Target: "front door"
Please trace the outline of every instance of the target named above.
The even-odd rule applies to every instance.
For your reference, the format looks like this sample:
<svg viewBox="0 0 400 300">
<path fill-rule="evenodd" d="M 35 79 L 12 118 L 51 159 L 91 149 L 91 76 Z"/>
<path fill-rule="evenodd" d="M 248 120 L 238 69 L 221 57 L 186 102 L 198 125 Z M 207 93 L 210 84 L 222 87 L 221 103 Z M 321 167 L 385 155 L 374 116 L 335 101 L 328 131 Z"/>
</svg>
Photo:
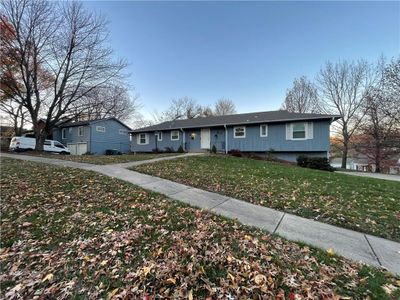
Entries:
<svg viewBox="0 0 400 300">
<path fill-rule="evenodd" d="M 208 128 L 205 128 L 201 129 L 201 149 L 210 149 L 210 129 Z"/>
</svg>

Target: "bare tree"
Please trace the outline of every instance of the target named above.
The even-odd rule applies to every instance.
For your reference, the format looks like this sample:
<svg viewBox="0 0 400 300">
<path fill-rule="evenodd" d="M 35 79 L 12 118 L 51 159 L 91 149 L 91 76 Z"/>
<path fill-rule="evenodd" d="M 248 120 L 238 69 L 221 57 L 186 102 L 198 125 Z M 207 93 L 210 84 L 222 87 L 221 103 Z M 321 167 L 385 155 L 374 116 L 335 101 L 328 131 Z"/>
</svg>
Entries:
<svg viewBox="0 0 400 300">
<path fill-rule="evenodd" d="M 215 114 L 211 107 L 209 106 L 204 106 L 202 107 L 202 111 L 201 115 L 204 117 L 208 117 L 216 115 Z"/>
<path fill-rule="evenodd" d="M 215 103 L 214 114 L 214 115 L 218 116 L 234 114 L 236 113 L 236 109 L 235 105 L 232 100 L 223 98 L 221 98 Z"/>
<path fill-rule="evenodd" d="M 14 53 L 13 60 L 18 62 L 18 70 L 7 70 L 14 80 L 9 80 L 1 87 L 2 93 L 9 93 L 15 101 L 26 109 L 32 122 L 36 138 L 36 150 L 42 150 L 45 137 L 61 119 L 73 118 L 77 112 L 77 104 L 93 90 L 120 76 L 126 65 L 123 61 L 113 61 L 112 56 L 112 50 L 105 45 L 108 33 L 104 18 L 89 12 L 83 8 L 82 4 L 77 2 L 56 2 L 37 0 L 3 0 L 1 6 L 1 22 L 6 22 L 11 25 L 14 36 L 6 41 L 7 53 Z M 43 116 L 44 126 L 39 126 L 38 121 Z M 7 69 L 7 65 L 1 68 Z"/>
<path fill-rule="evenodd" d="M 342 168 L 346 168 L 349 145 L 350 139 L 361 123 L 365 113 L 363 107 L 371 85 L 372 77 L 370 73 L 369 66 L 365 61 L 349 62 L 345 61 L 341 61 L 335 64 L 328 62 L 320 72 L 317 78 L 319 85 L 319 93 L 321 100 L 321 107 L 324 112 L 337 114 L 341 117 L 338 121 L 335 130 L 337 130 L 343 144 L 342 163 Z"/>
<path fill-rule="evenodd" d="M 20 136 L 23 132 L 24 127 L 28 122 L 27 118 L 27 114 L 28 114 L 26 110 L 21 104 L 17 104 L 12 100 L 1 100 L 0 103 L 0 111 L 4 112 L 7 116 L 11 124 L 13 125 L 14 133 L 16 136 Z"/>
<path fill-rule="evenodd" d="M 195 102 L 192 98 L 186 97 L 176 99 L 172 99 L 170 106 L 167 111 L 166 111 L 160 115 L 157 114 L 158 121 L 169 121 L 181 119 L 192 119 L 198 117 L 202 115 L 202 107 Z"/>
<path fill-rule="evenodd" d="M 392 71 L 399 70 L 400 58 L 387 65 L 382 57 L 376 66 L 377 78 L 379 79 L 370 90 L 368 94 L 364 105 L 365 119 L 361 127 L 360 136 L 355 146 L 356 150 L 366 155 L 371 162 L 375 164 L 375 171 L 379 173 L 382 169 L 382 164 L 386 161 L 391 159 L 400 152 L 400 81 L 400 74 Z"/>
<path fill-rule="evenodd" d="M 281 108 L 290 112 L 305 113 L 317 113 L 321 112 L 320 104 L 319 104 L 317 88 L 313 83 L 308 80 L 306 76 L 304 76 L 295 79 L 293 83 L 293 87 L 287 90 L 285 100 Z"/>
<path fill-rule="evenodd" d="M 84 97 L 82 99 L 82 103 L 78 103 L 77 108 L 77 117 L 80 119 L 86 119 L 90 120 L 109 117 L 114 117 L 119 119 L 122 121 L 127 121 L 133 118 L 137 112 L 138 109 L 137 96 L 131 96 L 128 90 L 124 85 L 117 83 L 111 83 L 94 89 Z M 86 108 L 82 111 L 82 107 Z M 78 115 L 79 111 L 81 115 Z"/>
</svg>

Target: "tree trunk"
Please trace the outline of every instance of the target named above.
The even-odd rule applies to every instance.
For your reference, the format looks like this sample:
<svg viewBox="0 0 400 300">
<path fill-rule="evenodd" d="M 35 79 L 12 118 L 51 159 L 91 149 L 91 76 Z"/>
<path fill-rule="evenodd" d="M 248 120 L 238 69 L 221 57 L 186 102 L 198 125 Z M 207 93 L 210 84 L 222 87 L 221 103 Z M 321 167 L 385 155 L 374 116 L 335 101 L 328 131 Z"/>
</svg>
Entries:
<svg viewBox="0 0 400 300">
<path fill-rule="evenodd" d="M 36 141 L 35 150 L 38 151 L 43 151 L 44 147 L 44 143 L 46 138 L 46 131 L 39 127 L 40 126 L 36 123 L 34 126 L 35 137 Z"/>
<path fill-rule="evenodd" d="M 347 165 L 348 146 L 348 143 L 346 142 L 343 143 L 342 161 L 341 167 L 342 169 L 346 169 Z"/>
<path fill-rule="evenodd" d="M 377 173 L 381 173 L 381 148 L 379 142 L 376 146 L 375 161 L 375 172 Z"/>
</svg>

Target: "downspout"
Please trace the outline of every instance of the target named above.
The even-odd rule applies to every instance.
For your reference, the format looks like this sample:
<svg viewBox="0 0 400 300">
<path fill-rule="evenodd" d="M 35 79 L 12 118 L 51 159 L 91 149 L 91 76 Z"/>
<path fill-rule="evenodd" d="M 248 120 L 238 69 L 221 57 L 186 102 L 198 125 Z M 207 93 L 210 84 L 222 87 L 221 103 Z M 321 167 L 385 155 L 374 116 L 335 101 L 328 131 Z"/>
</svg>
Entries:
<svg viewBox="0 0 400 300">
<path fill-rule="evenodd" d="M 181 130 L 183 138 L 182 137 L 182 141 L 183 145 L 182 146 L 184 151 L 186 151 L 185 138 L 185 130 L 184 132 L 183 128 L 179 129 Z"/>
<path fill-rule="evenodd" d="M 89 126 L 89 152 L 92 153 L 91 149 L 92 143 L 92 126 Z"/>
<path fill-rule="evenodd" d="M 229 153 L 228 152 L 228 132 L 227 127 L 228 126 L 224 125 L 225 131 L 225 154 Z"/>
</svg>

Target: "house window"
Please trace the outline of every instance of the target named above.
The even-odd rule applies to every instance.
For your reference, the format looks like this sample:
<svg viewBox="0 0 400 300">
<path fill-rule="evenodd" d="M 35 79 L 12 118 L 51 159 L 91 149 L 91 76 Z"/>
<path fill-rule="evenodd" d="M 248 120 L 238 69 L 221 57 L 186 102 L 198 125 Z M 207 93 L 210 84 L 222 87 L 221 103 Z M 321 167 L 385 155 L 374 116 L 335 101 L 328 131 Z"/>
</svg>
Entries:
<svg viewBox="0 0 400 300">
<path fill-rule="evenodd" d="M 179 131 L 175 130 L 177 131 L 171 131 L 171 141 L 179 140 Z"/>
<path fill-rule="evenodd" d="M 306 137 L 306 123 L 302 122 L 304 123 L 293 123 L 292 126 L 292 139 L 305 139 Z"/>
<path fill-rule="evenodd" d="M 66 128 L 64 128 L 61 130 L 62 138 L 62 139 L 66 139 Z"/>
<path fill-rule="evenodd" d="M 119 129 L 119 134 L 122 135 L 127 135 L 127 130 L 121 129 Z"/>
<path fill-rule="evenodd" d="M 144 145 L 148 144 L 148 134 L 144 133 L 140 133 L 139 135 L 138 133 L 138 138 L 137 143 L 140 145 Z"/>
<path fill-rule="evenodd" d="M 246 128 L 245 126 L 241 126 L 239 127 L 234 127 L 234 138 L 245 138 L 246 136 Z"/>
<path fill-rule="evenodd" d="M 79 127 L 78 128 L 78 136 L 83 136 L 84 134 L 84 128 L 85 127 L 81 126 Z"/>
<path fill-rule="evenodd" d="M 260 137 L 267 137 L 268 135 L 268 125 L 264 124 L 265 125 L 260 125 Z"/>
<path fill-rule="evenodd" d="M 157 141 L 162 141 L 163 136 L 162 133 L 163 132 L 158 132 L 155 134 L 157 138 Z"/>
<path fill-rule="evenodd" d="M 96 131 L 99 132 L 105 132 L 106 130 L 107 129 L 103 126 L 96 126 Z"/>
</svg>

